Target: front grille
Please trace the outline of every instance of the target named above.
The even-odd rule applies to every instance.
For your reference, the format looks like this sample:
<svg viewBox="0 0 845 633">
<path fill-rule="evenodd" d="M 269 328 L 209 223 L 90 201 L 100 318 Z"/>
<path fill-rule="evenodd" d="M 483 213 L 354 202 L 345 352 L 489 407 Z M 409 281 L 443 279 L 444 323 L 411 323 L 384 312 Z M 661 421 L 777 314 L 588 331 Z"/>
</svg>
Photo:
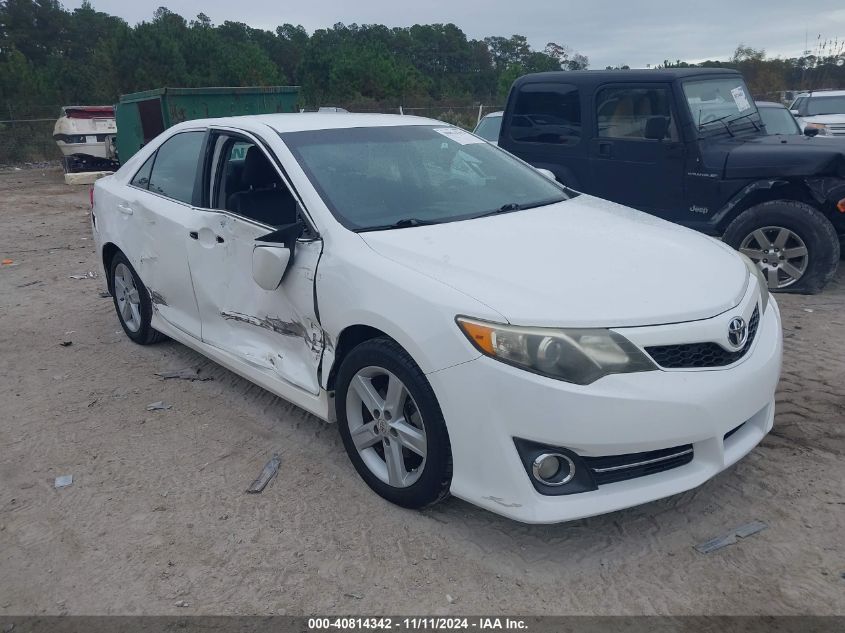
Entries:
<svg viewBox="0 0 845 633">
<path fill-rule="evenodd" d="M 660 367 L 671 369 L 704 368 L 727 366 L 737 361 L 747 353 L 753 343 L 759 323 L 759 308 L 756 306 L 748 326 L 748 338 L 743 348 L 735 352 L 728 351 L 716 343 L 710 342 L 659 346 L 647 347 L 646 351 Z"/>
<path fill-rule="evenodd" d="M 692 444 L 651 451 L 620 455 L 583 458 L 591 472 L 595 483 L 600 486 L 606 484 L 628 480 L 669 470 L 687 464 L 692 461 L 694 454 Z"/>
</svg>

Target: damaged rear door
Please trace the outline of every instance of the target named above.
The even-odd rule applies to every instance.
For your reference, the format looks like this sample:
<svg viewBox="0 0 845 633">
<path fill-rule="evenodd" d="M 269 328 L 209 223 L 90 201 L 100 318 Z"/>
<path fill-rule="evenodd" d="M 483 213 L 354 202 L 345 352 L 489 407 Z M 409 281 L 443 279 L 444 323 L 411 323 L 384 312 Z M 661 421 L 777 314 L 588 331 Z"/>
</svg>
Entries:
<svg viewBox="0 0 845 633">
<path fill-rule="evenodd" d="M 204 179 L 206 209 L 197 210 L 188 251 L 191 274 L 201 318 L 202 340 L 237 357 L 274 378 L 282 380 L 315 395 L 319 393 L 318 368 L 323 349 L 323 335 L 316 316 L 314 289 L 315 272 L 323 244 L 319 239 L 296 239 L 292 258 L 279 286 L 274 290 L 264 290 L 253 280 L 253 252 L 255 247 L 273 243 L 260 240 L 281 226 L 293 224 L 298 220 L 297 202 L 263 147 L 254 138 L 229 131 L 219 131 L 212 134 L 208 147 L 208 165 Z"/>
</svg>

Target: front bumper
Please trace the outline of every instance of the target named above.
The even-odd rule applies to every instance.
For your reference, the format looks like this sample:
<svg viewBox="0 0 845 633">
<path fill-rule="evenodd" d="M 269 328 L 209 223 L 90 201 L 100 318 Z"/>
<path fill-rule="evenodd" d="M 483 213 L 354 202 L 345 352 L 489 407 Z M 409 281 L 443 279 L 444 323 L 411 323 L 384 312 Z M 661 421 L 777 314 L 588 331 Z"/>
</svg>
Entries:
<svg viewBox="0 0 845 633">
<path fill-rule="evenodd" d="M 607 376 L 588 386 L 579 386 L 547 378 L 484 357 L 427 375 L 437 396 L 449 430 L 453 456 L 452 494 L 494 512 L 528 523 L 549 523 L 572 520 L 634 506 L 697 487 L 740 459 L 755 447 L 773 426 L 775 389 L 780 375 L 782 349 L 781 320 L 774 298 L 761 319 L 755 343 L 742 361 L 726 369 L 694 371 L 655 371 Z M 629 480 L 601 485 L 597 490 L 563 496 L 545 496 L 535 490 L 514 446 L 514 437 L 569 449 L 584 457 L 637 453 L 693 444 L 693 461 L 677 468 Z M 725 440 L 726 434 L 742 425 L 740 429 Z"/>
</svg>

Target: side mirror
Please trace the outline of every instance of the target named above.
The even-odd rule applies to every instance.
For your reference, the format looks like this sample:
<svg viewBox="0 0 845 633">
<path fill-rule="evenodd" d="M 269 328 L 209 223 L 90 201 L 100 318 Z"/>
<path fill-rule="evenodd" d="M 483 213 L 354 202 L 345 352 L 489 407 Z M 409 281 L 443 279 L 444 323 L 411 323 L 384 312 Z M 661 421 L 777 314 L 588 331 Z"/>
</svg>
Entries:
<svg viewBox="0 0 845 633">
<path fill-rule="evenodd" d="M 820 132 L 821 131 L 819 128 L 811 127 L 804 127 L 803 134 L 808 137 L 813 137 L 817 136 Z"/>
<path fill-rule="evenodd" d="M 252 272 L 254 281 L 264 290 L 273 291 L 278 288 L 291 260 L 291 253 L 290 249 L 281 245 L 256 245 L 253 250 L 252 263 Z"/>
<path fill-rule="evenodd" d="M 799 117 L 799 110 L 795 109 L 789 111 L 795 117 Z"/>
<path fill-rule="evenodd" d="M 663 140 L 668 135 L 669 123 L 669 118 L 661 116 L 651 116 L 646 121 L 644 132 L 644 138 L 651 140 Z"/>
<path fill-rule="evenodd" d="M 544 176 L 551 180 L 556 181 L 556 177 L 554 173 L 551 171 L 547 169 L 541 168 L 535 168 L 537 172 L 538 172 Z"/>
</svg>

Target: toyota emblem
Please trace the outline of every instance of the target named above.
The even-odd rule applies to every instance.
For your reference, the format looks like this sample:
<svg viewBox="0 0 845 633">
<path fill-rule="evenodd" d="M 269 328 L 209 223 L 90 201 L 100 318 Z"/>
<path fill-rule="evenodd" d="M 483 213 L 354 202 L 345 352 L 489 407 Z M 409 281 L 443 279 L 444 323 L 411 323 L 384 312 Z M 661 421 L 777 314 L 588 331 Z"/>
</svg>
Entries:
<svg viewBox="0 0 845 633">
<path fill-rule="evenodd" d="M 735 317 L 730 321 L 728 329 L 728 338 L 729 342 L 734 348 L 739 349 L 743 347 L 746 342 L 748 335 L 748 327 L 744 319 L 740 317 Z"/>
</svg>

